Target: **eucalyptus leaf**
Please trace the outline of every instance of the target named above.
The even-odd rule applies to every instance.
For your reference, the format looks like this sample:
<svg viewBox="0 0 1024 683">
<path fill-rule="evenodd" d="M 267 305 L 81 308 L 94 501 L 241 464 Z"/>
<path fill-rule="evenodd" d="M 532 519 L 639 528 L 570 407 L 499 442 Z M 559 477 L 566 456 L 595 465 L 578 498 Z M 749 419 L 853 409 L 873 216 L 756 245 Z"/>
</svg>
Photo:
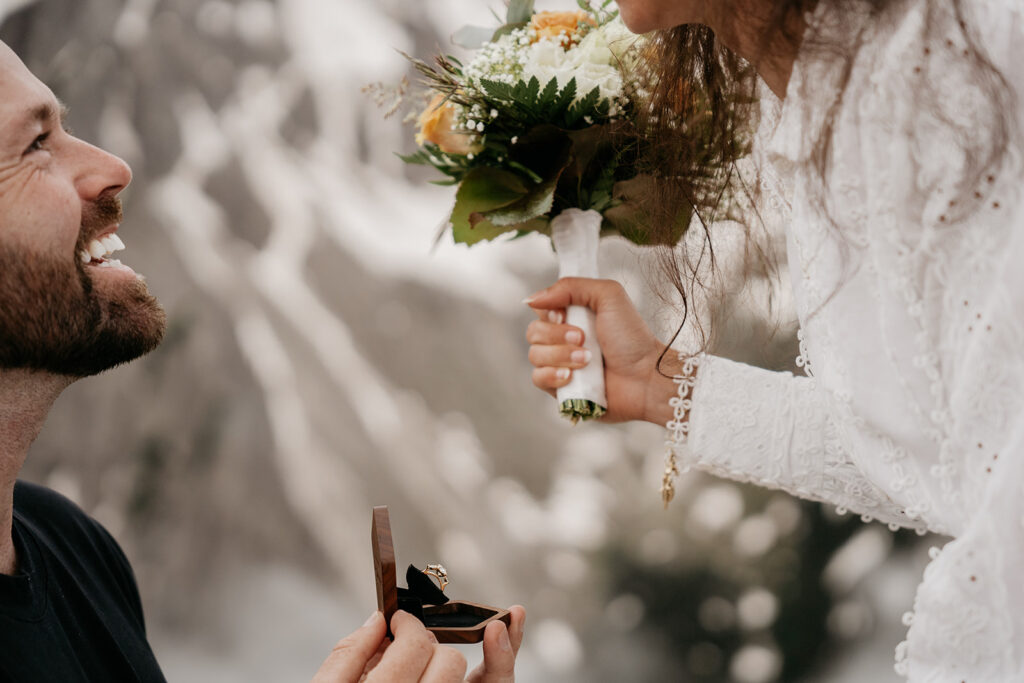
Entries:
<svg viewBox="0 0 1024 683">
<path fill-rule="evenodd" d="M 491 40 L 495 32 L 493 28 L 473 26 L 464 26 L 458 30 L 452 35 L 451 39 L 454 44 L 467 49 L 474 50 L 481 48 Z"/>
<path fill-rule="evenodd" d="M 509 23 L 502 26 L 495 30 L 491 38 L 491 42 L 495 42 L 501 37 L 508 34 L 517 29 L 526 27 L 528 22 L 519 22 L 517 23 Z"/>
<path fill-rule="evenodd" d="M 530 21 L 534 11 L 534 0 L 510 0 L 506 20 L 506 24 L 524 23 Z"/>
</svg>

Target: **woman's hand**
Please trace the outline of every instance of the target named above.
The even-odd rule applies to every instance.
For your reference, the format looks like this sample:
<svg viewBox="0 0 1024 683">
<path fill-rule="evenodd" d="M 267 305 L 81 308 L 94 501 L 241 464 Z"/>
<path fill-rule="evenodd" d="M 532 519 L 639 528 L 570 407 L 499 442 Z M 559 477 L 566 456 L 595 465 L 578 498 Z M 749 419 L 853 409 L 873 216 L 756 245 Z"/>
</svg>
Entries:
<svg viewBox="0 0 1024 683">
<path fill-rule="evenodd" d="M 641 419 L 664 425 L 672 415 L 667 401 L 676 393 L 675 383 L 658 372 L 657 362 L 665 346 L 655 337 L 636 310 L 622 286 L 615 281 L 580 278 L 565 278 L 525 300 L 539 318 L 529 324 L 526 336 L 530 345 L 529 358 L 534 367 L 533 384 L 552 395 L 570 380 L 572 371 L 586 366 L 590 361 L 582 347 L 583 333 L 579 328 L 565 324 L 565 308 L 570 305 L 582 305 L 596 312 L 596 334 L 604 357 L 606 392 L 609 405 L 603 421 L 617 422 Z M 677 369 L 675 354 L 665 356 L 664 369 L 668 375 Z"/>
<path fill-rule="evenodd" d="M 378 611 L 359 629 L 340 641 L 334 648 L 313 679 L 313 683 L 463 683 L 467 664 L 464 656 L 454 648 L 439 645 L 433 634 L 426 630 L 420 621 L 406 612 L 397 611 L 392 619 L 393 642 L 386 639 L 385 619 Z M 526 611 L 520 606 L 511 607 L 512 622 L 508 630 L 502 622 L 490 623 L 485 631 L 483 663 L 469 676 L 468 683 L 513 683 L 515 659 L 522 640 Z"/>
</svg>

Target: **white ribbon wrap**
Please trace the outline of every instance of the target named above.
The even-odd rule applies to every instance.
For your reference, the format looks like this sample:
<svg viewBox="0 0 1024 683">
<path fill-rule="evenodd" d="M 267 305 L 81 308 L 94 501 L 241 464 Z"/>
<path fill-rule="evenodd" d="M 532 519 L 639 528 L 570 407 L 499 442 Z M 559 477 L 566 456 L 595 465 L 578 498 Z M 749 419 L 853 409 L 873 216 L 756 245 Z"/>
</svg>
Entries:
<svg viewBox="0 0 1024 683">
<path fill-rule="evenodd" d="M 596 211 L 571 208 L 564 211 L 552 219 L 550 224 L 552 240 L 559 259 L 560 277 L 575 277 L 598 278 L 598 249 L 602 215 Z M 570 382 L 556 392 L 559 404 L 570 399 L 589 400 L 607 409 L 603 359 L 600 347 L 597 342 L 595 313 L 587 307 L 574 305 L 567 308 L 567 323 L 581 329 L 584 335 L 584 348 L 590 351 L 592 356 L 588 366 L 574 371 Z"/>
</svg>

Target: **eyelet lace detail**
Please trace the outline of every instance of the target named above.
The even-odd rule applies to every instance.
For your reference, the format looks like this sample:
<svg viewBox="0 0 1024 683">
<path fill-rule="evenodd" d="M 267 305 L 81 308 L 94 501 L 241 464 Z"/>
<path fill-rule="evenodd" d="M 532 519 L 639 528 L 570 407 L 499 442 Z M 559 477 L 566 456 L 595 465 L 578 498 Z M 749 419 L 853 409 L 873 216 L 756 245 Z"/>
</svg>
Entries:
<svg viewBox="0 0 1024 683">
<path fill-rule="evenodd" d="M 943 116 L 980 141 L 992 130 L 977 103 L 984 96 L 963 53 L 968 47 L 951 4 L 901 0 L 886 4 L 877 18 L 854 10 L 846 22 L 839 3 L 819 3 L 814 24 L 827 45 L 833 30 L 839 43 L 855 34 L 865 38 L 840 97 L 836 62 L 796 63 L 783 110 L 763 112 L 755 150 L 761 157 L 760 189 L 771 209 L 791 214 L 788 256 L 801 332 L 798 364 L 807 377 L 766 371 L 710 356 L 704 358 L 692 390 L 688 434 L 671 442 L 681 465 L 827 502 L 867 518 L 956 537 L 931 562 L 906 620 L 908 639 L 897 648 L 897 670 L 917 681 L 1024 681 L 1024 544 L 1018 542 L 1024 528 L 1024 320 L 1024 218 L 1020 137 L 1013 139 L 1002 164 L 973 191 L 979 203 L 964 217 L 953 204 L 965 159 L 958 145 L 939 141 Z M 1014 70 L 1024 59 L 1020 4 L 984 0 L 961 5 L 993 63 L 1021 83 Z M 809 130 L 835 102 L 825 188 L 808 157 Z M 923 73 L 949 98 L 934 120 L 917 116 L 922 109 L 908 98 L 907 79 Z"/>
</svg>

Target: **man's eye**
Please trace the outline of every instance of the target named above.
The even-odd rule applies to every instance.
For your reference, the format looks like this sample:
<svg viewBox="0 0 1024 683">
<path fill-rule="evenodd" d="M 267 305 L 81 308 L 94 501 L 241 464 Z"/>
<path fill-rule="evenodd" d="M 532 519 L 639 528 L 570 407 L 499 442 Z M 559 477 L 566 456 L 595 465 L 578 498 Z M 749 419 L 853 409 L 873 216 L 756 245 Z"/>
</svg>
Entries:
<svg viewBox="0 0 1024 683">
<path fill-rule="evenodd" d="M 50 136 L 50 132 L 45 132 L 36 137 L 26 150 L 26 154 L 38 151 L 45 149 L 44 144 Z"/>
</svg>

